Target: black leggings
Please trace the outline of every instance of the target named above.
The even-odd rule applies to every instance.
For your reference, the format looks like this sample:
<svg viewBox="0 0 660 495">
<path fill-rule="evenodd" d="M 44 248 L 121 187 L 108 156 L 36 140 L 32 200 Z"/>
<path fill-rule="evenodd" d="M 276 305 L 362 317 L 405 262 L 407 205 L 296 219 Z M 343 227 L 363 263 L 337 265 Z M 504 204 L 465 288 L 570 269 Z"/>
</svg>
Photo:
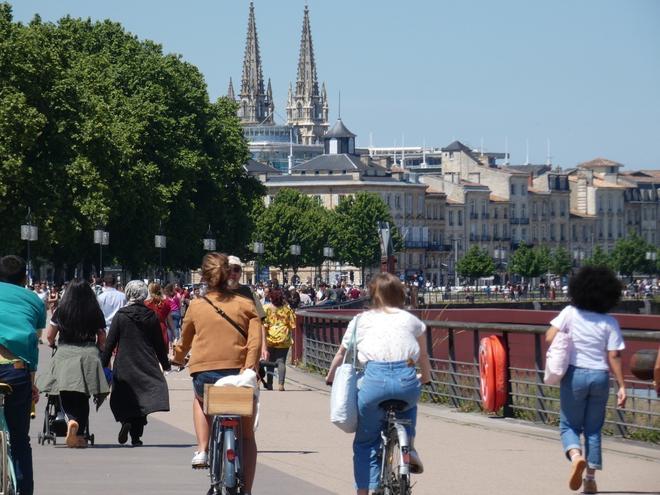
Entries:
<svg viewBox="0 0 660 495">
<path fill-rule="evenodd" d="M 90 407 L 89 406 L 89 396 L 83 393 L 68 391 L 60 391 L 60 398 L 62 407 L 68 420 L 74 420 L 78 423 L 79 427 L 77 434 L 80 436 L 84 436 L 88 427 Z"/>
<path fill-rule="evenodd" d="M 279 384 L 282 385 L 285 383 L 286 367 L 286 362 L 289 348 L 278 348 L 268 347 L 269 357 L 269 361 L 263 363 L 267 373 L 266 381 L 268 385 L 272 385 L 274 368 L 277 367 Z"/>
</svg>

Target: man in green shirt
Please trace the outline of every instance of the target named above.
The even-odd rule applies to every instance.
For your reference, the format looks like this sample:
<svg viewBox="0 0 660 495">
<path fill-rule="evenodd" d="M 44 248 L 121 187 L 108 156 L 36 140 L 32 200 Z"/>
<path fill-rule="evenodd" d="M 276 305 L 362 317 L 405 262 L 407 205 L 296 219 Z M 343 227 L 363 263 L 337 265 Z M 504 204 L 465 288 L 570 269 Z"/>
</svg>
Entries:
<svg viewBox="0 0 660 495">
<path fill-rule="evenodd" d="M 33 495 L 33 483 L 32 453 L 29 436 L 29 428 L 31 404 L 38 401 L 38 391 L 34 385 L 34 377 L 38 361 L 38 340 L 37 331 L 45 327 L 46 321 L 46 311 L 45 306 L 36 293 L 25 288 L 26 278 L 26 264 L 20 257 L 11 255 L 0 258 L 0 382 L 8 384 L 12 387 L 12 391 L 5 399 L 5 416 L 11 440 L 11 454 L 16 472 L 19 494 L 24 495 Z"/>
</svg>

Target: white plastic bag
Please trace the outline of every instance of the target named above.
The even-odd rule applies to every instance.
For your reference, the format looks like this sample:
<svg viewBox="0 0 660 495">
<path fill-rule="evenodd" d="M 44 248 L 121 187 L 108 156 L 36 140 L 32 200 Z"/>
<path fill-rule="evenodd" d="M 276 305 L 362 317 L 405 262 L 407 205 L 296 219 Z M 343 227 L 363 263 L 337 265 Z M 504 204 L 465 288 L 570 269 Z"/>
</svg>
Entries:
<svg viewBox="0 0 660 495">
<path fill-rule="evenodd" d="M 345 354 L 343 364 L 337 368 L 335 373 L 331 391 L 331 405 L 330 418 L 333 424 L 334 424 L 346 433 L 353 433 L 357 430 L 358 418 L 357 391 L 357 377 L 356 362 L 357 348 L 356 344 L 357 324 L 357 320 L 347 353 L 352 347 L 353 355 L 352 363 L 347 363 Z"/>
<path fill-rule="evenodd" d="M 571 337 L 569 333 L 560 331 L 555 336 L 546 353 L 546 361 L 544 377 L 544 383 L 550 385 L 558 385 L 568 368 L 573 345 Z"/>
</svg>

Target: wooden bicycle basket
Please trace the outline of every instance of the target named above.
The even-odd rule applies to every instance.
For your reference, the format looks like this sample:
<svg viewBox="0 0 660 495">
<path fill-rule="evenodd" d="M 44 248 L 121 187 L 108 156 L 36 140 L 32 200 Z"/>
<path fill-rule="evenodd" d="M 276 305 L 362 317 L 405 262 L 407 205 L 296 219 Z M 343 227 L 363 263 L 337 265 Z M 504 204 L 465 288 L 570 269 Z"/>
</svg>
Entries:
<svg viewBox="0 0 660 495">
<path fill-rule="evenodd" d="M 217 387 L 208 383 L 204 387 L 203 411 L 206 415 L 226 415 L 249 416 L 253 416 L 253 403 L 254 389 L 250 387 L 243 387 L 227 386 Z"/>
</svg>

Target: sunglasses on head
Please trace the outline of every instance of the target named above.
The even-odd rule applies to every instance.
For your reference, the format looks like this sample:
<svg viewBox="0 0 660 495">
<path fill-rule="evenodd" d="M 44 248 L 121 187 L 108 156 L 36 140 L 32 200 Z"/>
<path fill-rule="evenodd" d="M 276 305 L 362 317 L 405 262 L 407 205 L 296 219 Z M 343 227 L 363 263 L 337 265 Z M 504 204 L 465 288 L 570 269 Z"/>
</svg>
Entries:
<svg viewBox="0 0 660 495">
<path fill-rule="evenodd" d="M 242 269 L 240 266 L 236 265 L 233 265 L 231 266 L 230 267 L 230 271 L 234 273 L 239 273 L 243 270 Z"/>
</svg>

